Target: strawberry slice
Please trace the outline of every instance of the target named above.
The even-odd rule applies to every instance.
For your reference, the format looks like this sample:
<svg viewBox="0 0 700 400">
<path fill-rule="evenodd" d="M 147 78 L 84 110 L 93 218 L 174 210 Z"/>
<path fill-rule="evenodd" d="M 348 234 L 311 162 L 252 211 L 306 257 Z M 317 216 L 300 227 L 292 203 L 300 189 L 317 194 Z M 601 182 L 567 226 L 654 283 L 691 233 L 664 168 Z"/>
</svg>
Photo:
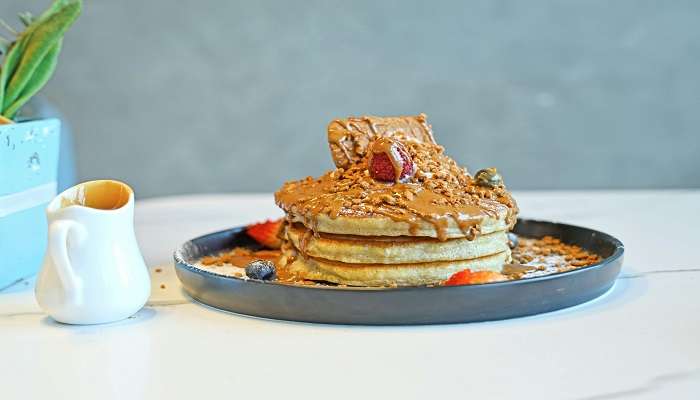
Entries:
<svg viewBox="0 0 700 400">
<path fill-rule="evenodd" d="M 279 234 L 283 222 L 282 218 L 277 220 L 269 220 L 261 223 L 251 224 L 246 227 L 246 233 L 260 244 L 271 249 L 279 249 L 281 245 L 281 241 Z"/>
<path fill-rule="evenodd" d="M 468 269 L 453 274 L 450 278 L 444 282 L 444 286 L 469 285 L 503 281 L 508 280 L 506 276 L 500 273 L 492 271 L 477 271 L 473 272 Z"/>
</svg>

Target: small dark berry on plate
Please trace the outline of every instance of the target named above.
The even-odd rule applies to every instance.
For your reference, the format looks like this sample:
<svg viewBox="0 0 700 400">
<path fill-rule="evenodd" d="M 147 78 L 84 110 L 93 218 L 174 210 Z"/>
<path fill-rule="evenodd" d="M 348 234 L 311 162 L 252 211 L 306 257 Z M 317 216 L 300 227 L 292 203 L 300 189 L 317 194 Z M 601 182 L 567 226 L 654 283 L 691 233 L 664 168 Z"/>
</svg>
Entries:
<svg viewBox="0 0 700 400">
<path fill-rule="evenodd" d="M 267 280 L 272 279 L 275 273 L 275 266 L 273 262 L 266 260 L 255 260 L 246 265 L 245 270 L 247 277 L 251 279 Z"/>
<path fill-rule="evenodd" d="M 513 249 L 517 247 L 518 245 L 518 236 L 515 234 L 511 232 L 510 232 L 507 234 L 508 238 L 508 243 L 510 248 Z"/>
</svg>

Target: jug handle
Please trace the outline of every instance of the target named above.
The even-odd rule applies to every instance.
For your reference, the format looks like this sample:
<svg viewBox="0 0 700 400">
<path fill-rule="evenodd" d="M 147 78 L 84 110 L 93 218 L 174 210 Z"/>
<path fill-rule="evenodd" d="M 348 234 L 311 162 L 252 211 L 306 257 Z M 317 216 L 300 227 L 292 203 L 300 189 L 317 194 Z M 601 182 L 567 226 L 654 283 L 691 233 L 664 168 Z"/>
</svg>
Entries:
<svg viewBox="0 0 700 400">
<path fill-rule="evenodd" d="M 80 291 L 82 288 L 82 280 L 76 274 L 69 257 L 68 252 L 68 235 L 71 230 L 75 228 L 79 236 L 78 238 L 81 242 L 84 235 L 84 227 L 76 222 L 68 220 L 61 220 L 50 223 L 49 232 L 49 252 L 56 268 L 57 274 L 64 287 L 67 297 L 75 298 L 79 296 Z"/>
</svg>

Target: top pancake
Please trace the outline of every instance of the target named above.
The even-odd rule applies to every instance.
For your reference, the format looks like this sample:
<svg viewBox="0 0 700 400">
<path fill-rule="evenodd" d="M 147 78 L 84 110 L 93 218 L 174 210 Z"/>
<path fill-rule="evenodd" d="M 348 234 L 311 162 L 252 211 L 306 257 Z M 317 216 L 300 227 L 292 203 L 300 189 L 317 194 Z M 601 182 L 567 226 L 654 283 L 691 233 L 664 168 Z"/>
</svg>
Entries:
<svg viewBox="0 0 700 400">
<path fill-rule="evenodd" d="M 436 227 L 436 223 L 429 219 L 415 218 L 409 221 L 396 220 L 382 214 L 383 211 L 390 212 L 391 210 L 381 210 L 377 212 L 369 213 L 342 206 L 336 216 L 324 213 L 312 214 L 305 214 L 293 211 L 287 213 L 287 221 L 301 223 L 315 231 L 324 233 L 366 236 L 387 236 L 392 237 L 409 236 L 438 238 L 441 232 L 443 240 L 457 238 L 468 237 L 472 238 L 480 234 L 487 234 L 508 229 L 509 225 L 506 221 L 508 214 L 507 207 L 500 205 L 494 205 L 497 209 L 495 214 L 478 214 L 474 216 L 463 214 L 455 220 L 450 213 L 435 213 L 434 219 L 439 225 L 440 232 Z"/>
<path fill-rule="evenodd" d="M 297 181 L 287 182 L 275 195 L 276 202 L 286 213 L 290 221 L 299 222 L 318 232 L 372 236 L 416 236 L 433 237 L 443 240 L 460 237 L 473 238 L 479 235 L 511 228 L 515 222 L 517 206 L 504 185 L 482 186 L 464 169 L 443 153 L 444 149 L 435 143 L 424 116 L 407 117 L 347 119 L 370 122 L 351 124 L 335 121 L 329 127 L 329 142 L 338 141 L 342 131 L 338 126 L 353 126 L 352 134 L 342 137 L 342 149 L 333 154 L 336 161 L 340 158 L 342 166 L 315 179 L 310 177 Z M 385 182 L 373 180 L 368 169 L 367 143 L 379 136 L 399 140 L 413 160 L 415 174 L 399 182 Z"/>
</svg>

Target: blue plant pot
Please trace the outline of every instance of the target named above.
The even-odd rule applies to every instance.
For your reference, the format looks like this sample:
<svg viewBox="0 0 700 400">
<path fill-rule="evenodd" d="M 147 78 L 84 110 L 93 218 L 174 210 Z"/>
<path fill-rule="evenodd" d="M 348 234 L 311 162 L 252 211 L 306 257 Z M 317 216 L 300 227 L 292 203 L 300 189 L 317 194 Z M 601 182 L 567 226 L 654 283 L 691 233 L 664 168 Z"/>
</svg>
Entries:
<svg viewBox="0 0 700 400">
<path fill-rule="evenodd" d="M 56 119 L 43 119 L 0 126 L 0 289 L 10 285 L 20 279 L 34 275 L 41 266 L 47 239 L 47 227 L 45 209 L 48 202 L 55 196 L 60 142 L 60 121 Z"/>
</svg>

